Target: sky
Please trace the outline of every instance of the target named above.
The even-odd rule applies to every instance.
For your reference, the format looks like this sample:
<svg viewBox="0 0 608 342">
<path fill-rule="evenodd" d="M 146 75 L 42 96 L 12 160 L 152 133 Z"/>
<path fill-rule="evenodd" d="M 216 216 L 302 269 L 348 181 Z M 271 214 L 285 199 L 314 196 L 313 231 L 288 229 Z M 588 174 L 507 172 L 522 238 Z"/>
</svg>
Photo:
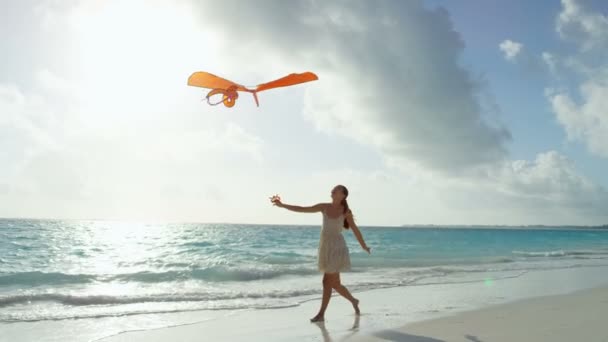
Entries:
<svg viewBox="0 0 608 342">
<path fill-rule="evenodd" d="M 443 224 L 501 224 L 596 225 L 608 222 L 608 3 L 599 0 L 525 1 L 362 1 L 188 1 L 84 1 L 0 0 L 0 155 L 0 217 L 54 218 L 279 224 L 319 224 L 318 215 L 293 213 L 271 206 L 267 197 L 278 193 L 287 204 L 308 205 L 328 201 L 332 186 L 344 183 L 350 190 L 349 203 L 360 225 Z M 204 70 L 245 85 L 255 85 L 295 72 L 314 71 L 319 81 L 260 93 L 260 108 L 244 93 L 231 109 L 204 103 L 205 90 L 185 85 L 189 74 Z"/>
</svg>

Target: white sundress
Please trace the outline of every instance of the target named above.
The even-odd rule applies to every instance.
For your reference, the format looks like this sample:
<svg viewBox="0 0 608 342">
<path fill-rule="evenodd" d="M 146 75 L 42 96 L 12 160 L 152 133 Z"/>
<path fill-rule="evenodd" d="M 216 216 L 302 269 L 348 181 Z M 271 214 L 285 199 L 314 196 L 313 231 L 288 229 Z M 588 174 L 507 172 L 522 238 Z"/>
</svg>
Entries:
<svg viewBox="0 0 608 342">
<path fill-rule="evenodd" d="M 348 247 L 342 234 L 344 218 L 344 215 L 342 214 L 336 218 L 330 218 L 324 210 L 323 213 L 323 223 L 321 231 L 318 252 L 318 271 L 325 273 L 333 273 L 351 270 L 351 266 Z"/>
</svg>

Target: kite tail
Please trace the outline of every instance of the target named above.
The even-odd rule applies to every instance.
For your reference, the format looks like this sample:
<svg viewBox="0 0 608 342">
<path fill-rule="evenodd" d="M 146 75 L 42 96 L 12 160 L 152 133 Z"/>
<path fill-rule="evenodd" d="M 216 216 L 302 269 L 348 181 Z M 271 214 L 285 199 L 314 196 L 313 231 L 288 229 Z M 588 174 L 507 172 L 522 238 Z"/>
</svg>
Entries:
<svg viewBox="0 0 608 342">
<path fill-rule="evenodd" d="M 253 96 L 255 100 L 257 107 L 259 107 L 259 103 L 257 95 L 257 92 L 255 91 L 253 91 Z"/>
<path fill-rule="evenodd" d="M 209 92 L 206 97 L 208 104 L 213 105 L 217 105 L 222 103 L 229 108 L 234 106 L 236 101 L 238 98 L 238 92 L 236 91 L 237 87 L 236 86 L 232 86 L 227 89 L 214 89 Z M 218 94 L 222 94 L 222 100 L 218 102 L 211 102 L 211 97 Z"/>
</svg>

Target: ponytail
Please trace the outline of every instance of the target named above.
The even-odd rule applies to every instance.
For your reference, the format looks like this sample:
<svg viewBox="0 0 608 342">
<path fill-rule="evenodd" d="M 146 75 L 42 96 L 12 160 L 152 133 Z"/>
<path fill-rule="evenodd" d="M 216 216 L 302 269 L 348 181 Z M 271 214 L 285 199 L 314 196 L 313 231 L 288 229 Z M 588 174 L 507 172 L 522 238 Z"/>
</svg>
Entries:
<svg viewBox="0 0 608 342">
<path fill-rule="evenodd" d="M 350 211 L 348 203 L 346 199 L 346 198 L 342 200 L 341 203 L 343 205 L 344 209 L 344 214 L 348 214 Z M 350 227 L 348 222 L 346 218 L 344 220 L 343 226 L 345 229 L 349 229 Z"/>
</svg>

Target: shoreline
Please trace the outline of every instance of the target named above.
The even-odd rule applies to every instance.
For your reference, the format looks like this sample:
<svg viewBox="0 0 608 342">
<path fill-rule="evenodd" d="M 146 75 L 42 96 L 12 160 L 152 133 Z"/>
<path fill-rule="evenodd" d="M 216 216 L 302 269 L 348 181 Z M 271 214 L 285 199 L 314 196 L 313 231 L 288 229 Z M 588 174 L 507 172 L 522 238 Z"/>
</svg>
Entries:
<svg viewBox="0 0 608 342">
<path fill-rule="evenodd" d="M 259 310 L 242 310 L 198 323 L 140 331 L 125 332 L 97 339 L 98 342 L 145 341 L 198 341 L 202 340 L 225 341 L 381 341 L 387 340 L 412 342 L 477 341 L 469 339 L 453 339 L 454 335 L 436 335 L 438 327 L 462 321 L 461 317 L 474 317 L 466 320 L 476 327 L 488 310 L 499 315 L 504 311 L 509 312 L 539 301 L 546 304 L 548 296 L 562 296 L 566 298 L 575 298 L 590 291 L 602 291 L 601 294 L 608 294 L 608 268 L 578 268 L 529 272 L 519 277 L 500 280 L 489 286 L 481 282 L 457 284 L 434 284 L 371 290 L 353 294 L 361 300 L 362 316 L 355 316 L 349 303 L 341 297 L 333 295 L 323 324 L 314 324 L 307 321 L 318 309 L 319 300 L 312 300 L 291 308 Z M 501 341 L 494 339 L 483 339 L 485 335 L 495 337 L 484 330 L 470 335 L 482 341 Z M 595 307 L 599 311 L 608 312 L 608 304 L 604 307 Z M 597 292 L 593 292 L 592 302 L 598 303 Z M 450 330 L 446 330 L 446 334 L 457 334 Z M 501 321 L 502 326 L 510 326 L 505 322 Z M 550 322 L 550 316 L 542 322 Z M 558 320 L 566 319 L 559 315 Z M 568 323 L 559 320 L 559 324 Z M 544 341 L 537 339 L 528 341 Z"/>
</svg>

